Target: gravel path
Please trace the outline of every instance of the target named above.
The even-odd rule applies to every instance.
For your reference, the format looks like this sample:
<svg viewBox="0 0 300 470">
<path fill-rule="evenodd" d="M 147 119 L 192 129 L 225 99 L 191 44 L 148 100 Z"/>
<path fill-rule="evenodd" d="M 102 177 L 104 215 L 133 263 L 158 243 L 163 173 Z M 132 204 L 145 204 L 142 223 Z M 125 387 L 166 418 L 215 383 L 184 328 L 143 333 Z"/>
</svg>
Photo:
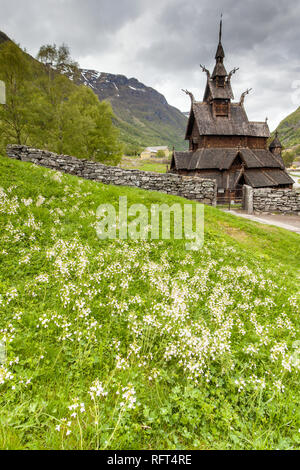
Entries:
<svg viewBox="0 0 300 470">
<path fill-rule="evenodd" d="M 250 220 L 264 224 L 276 226 L 296 233 L 300 234 L 300 216 L 294 215 L 282 215 L 278 214 L 270 215 L 251 215 L 238 211 L 234 210 L 228 211 L 230 210 L 223 210 L 236 216 L 242 217 Z"/>
</svg>

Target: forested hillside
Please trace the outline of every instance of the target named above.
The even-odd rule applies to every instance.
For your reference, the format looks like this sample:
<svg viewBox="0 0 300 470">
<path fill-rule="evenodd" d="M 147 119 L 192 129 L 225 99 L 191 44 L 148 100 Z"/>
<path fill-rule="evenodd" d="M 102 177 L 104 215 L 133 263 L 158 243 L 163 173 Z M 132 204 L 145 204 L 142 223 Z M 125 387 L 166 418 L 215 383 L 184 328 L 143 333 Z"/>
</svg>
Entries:
<svg viewBox="0 0 300 470">
<path fill-rule="evenodd" d="M 279 134 L 280 139 L 282 143 L 285 147 L 290 148 L 295 146 L 300 145 L 300 107 L 289 115 L 283 120 L 282 120 L 277 129 Z"/>
<path fill-rule="evenodd" d="M 184 139 L 187 122 L 187 117 L 179 110 L 169 105 L 164 96 L 152 88 L 147 86 L 140 82 L 135 78 L 128 78 L 123 75 L 116 75 L 107 73 L 103 73 L 92 70 L 81 70 L 81 81 L 88 86 L 96 93 L 100 100 L 108 100 L 111 104 L 116 117 L 115 124 L 120 130 L 121 139 L 125 142 L 128 149 L 143 146 L 168 145 L 171 149 L 174 145 L 177 150 L 184 150 L 188 147 Z"/>
<path fill-rule="evenodd" d="M 185 149 L 184 133 L 187 121 L 185 116 L 177 109 L 169 105 L 163 95 L 152 88 L 144 85 L 134 78 L 128 79 L 124 76 L 79 69 L 78 63 L 72 61 L 67 47 L 42 46 L 37 61 L 9 39 L 4 33 L 0 32 L 0 57 L 1 63 L 0 80 L 5 81 L 7 90 L 7 105 L 0 110 L 0 129 L 2 133 L 1 149 L 8 143 L 21 143 L 87 158 L 97 159 L 103 161 L 118 162 L 123 151 L 129 154 L 139 152 L 142 148 L 152 145 L 167 145 L 171 148 Z"/>
<path fill-rule="evenodd" d="M 41 48 L 40 57 L 45 59 L 45 64 L 34 59 L 1 33 L 0 58 L 1 63 L 0 74 L 0 80 L 4 81 L 6 86 L 6 104 L 0 107 L 0 129 L 1 135 L 0 148 L 3 152 L 7 144 L 11 143 L 24 144 L 53 151 L 59 153 L 71 154 L 78 157 L 113 163 L 119 162 L 122 154 L 122 147 L 119 137 L 119 133 L 112 121 L 114 117 L 110 104 L 105 101 L 100 102 L 94 92 L 84 85 L 76 85 L 71 79 L 69 72 L 76 70 L 76 64 L 71 60 L 68 49 L 64 46 L 47 50 Z M 52 63 L 48 64 L 51 57 Z"/>
</svg>

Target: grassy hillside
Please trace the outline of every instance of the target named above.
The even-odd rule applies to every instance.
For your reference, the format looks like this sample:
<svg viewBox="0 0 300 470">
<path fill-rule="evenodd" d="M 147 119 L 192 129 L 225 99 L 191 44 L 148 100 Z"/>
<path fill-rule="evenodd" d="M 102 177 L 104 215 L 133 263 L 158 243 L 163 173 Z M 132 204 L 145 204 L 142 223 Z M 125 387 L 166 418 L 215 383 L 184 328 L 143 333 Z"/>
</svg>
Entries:
<svg viewBox="0 0 300 470">
<path fill-rule="evenodd" d="M 200 251 L 185 251 L 185 241 L 100 241 L 95 234 L 95 211 L 100 203 L 118 203 L 119 196 L 128 196 L 128 203 L 183 203 L 184 199 L 136 189 L 107 186 L 0 157 L 0 339 L 6 346 L 6 362 L 2 350 L 0 370 L 0 449 L 288 449 L 299 448 L 299 362 L 296 349 L 299 329 L 299 311 L 297 305 L 299 266 L 299 236 L 274 227 L 266 227 L 205 207 L 205 245 Z"/>
<path fill-rule="evenodd" d="M 279 133 L 279 137 L 282 143 L 286 148 L 290 148 L 300 144 L 300 107 L 288 116 L 283 120 L 282 120 L 277 129 Z"/>
</svg>

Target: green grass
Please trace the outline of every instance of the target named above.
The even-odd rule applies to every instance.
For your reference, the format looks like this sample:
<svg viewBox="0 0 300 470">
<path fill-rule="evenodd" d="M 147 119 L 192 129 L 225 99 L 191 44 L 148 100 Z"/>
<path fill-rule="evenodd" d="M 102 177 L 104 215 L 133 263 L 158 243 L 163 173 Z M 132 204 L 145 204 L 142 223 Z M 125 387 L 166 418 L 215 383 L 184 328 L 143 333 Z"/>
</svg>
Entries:
<svg viewBox="0 0 300 470">
<path fill-rule="evenodd" d="M 296 109 L 296 110 L 281 121 L 277 129 L 279 133 L 279 137 L 282 143 L 286 147 L 298 147 L 298 149 L 293 149 L 295 150 L 295 154 L 299 155 L 300 131 L 299 125 L 300 107 Z"/>
<path fill-rule="evenodd" d="M 138 157 L 124 157 L 121 163 L 121 167 L 125 169 L 136 169 L 144 171 L 163 173 L 166 173 L 166 164 L 148 160 L 142 160 Z"/>
<path fill-rule="evenodd" d="M 184 204 L 184 199 L 138 189 L 108 186 L 0 157 L 0 341 L 6 344 L 7 360 L 0 367 L 0 449 L 298 449 L 300 444 L 299 401 L 299 352 L 296 341 L 299 337 L 299 235 L 274 227 L 254 223 L 205 206 L 205 243 L 200 251 L 185 251 L 185 240 L 153 241 L 100 241 L 95 232 L 96 210 L 101 203 L 117 204 L 120 196 L 127 196 L 129 204 Z"/>
</svg>

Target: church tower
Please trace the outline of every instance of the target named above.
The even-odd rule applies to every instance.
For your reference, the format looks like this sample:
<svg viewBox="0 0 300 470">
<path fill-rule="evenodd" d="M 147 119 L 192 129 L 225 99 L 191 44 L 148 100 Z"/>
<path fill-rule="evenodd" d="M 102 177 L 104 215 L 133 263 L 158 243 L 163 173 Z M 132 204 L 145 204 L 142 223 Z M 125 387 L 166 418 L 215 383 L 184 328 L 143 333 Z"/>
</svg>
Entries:
<svg viewBox="0 0 300 470">
<path fill-rule="evenodd" d="M 278 137 L 278 131 L 275 132 L 275 137 L 273 141 L 271 143 L 269 147 L 269 150 L 275 155 L 281 157 L 282 150 L 282 146 L 280 141 Z"/>
<path fill-rule="evenodd" d="M 230 113 L 230 102 L 234 97 L 232 90 L 230 81 L 232 74 L 236 72 L 239 69 L 235 69 L 229 74 L 228 74 L 224 65 L 224 61 L 225 55 L 222 43 L 222 18 L 220 24 L 219 37 L 219 41 L 215 57 L 216 63 L 212 75 L 210 73 L 205 67 L 201 66 L 202 70 L 207 73 L 207 83 L 204 95 L 203 101 L 210 103 L 212 110 L 212 114 L 216 117 L 220 116 L 229 117 Z"/>
</svg>

